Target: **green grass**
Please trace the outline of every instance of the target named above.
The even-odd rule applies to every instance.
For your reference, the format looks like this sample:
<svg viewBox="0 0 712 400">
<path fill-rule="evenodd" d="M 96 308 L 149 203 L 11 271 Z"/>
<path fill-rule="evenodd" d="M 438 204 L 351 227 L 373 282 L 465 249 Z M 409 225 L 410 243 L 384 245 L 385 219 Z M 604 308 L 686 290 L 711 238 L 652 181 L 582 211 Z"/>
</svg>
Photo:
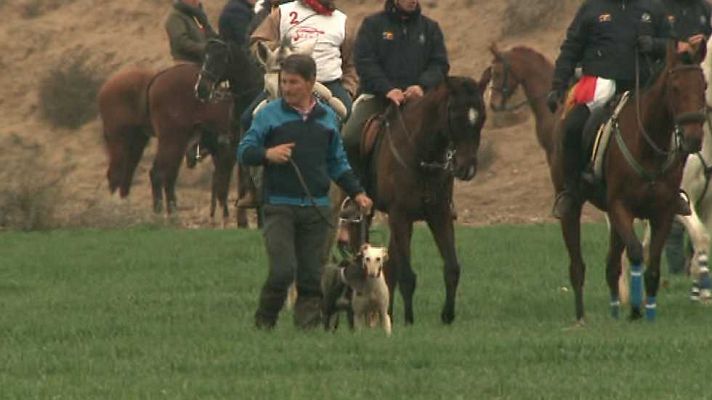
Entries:
<svg viewBox="0 0 712 400">
<path fill-rule="evenodd" d="M 568 286 L 567 263 L 557 226 L 549 225 L 515 227 L 462 228 L 457 231 L 459 254 L 463 269 L 454 326 L 443 326 L 438 319 L 444 296 L 441 261 L 426 229 L 417 229 L 414 238 L 414 266 L 419 278 L 415 299 L 415 326 L 404 327 L 398 298 L 393 337 L 387 339 L 380 330 L 352 333 L 343 328 L 334 334 L 298 331 L 292 326 L 290 312 L 284 312 L 274 333 L 253 330 L 252 321 L 258 290 L 267 272 L 261 239 L 258 231 L 137 229 L 125 231 L 66 231 L 0 234 L 0 399 L 509 399 L 672 399 L 711 398 L 709 375 L 711 309 L 687 301 L 688 282 L 673 276 L 670 287 L 658 295 L 658 321 L 634 323 L 608 318 L 608 296 L 604 280 L 605 226 L 585 225 L 584 248 L 588 267 L 586 303 L 588 325 L 583 329 L 568 329 L 573 321 L 572 292 L 562 293 L 561 286 Z"/>
</svg>

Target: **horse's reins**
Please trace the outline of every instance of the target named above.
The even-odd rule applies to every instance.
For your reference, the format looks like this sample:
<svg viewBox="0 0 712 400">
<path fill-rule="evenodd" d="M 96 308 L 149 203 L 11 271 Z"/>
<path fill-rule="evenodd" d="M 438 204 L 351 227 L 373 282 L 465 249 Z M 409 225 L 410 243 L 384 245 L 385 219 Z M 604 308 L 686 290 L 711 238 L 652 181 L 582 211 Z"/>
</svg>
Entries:
<svg viewBox="0 0 712 400">
<path fill-rule="evenodd" d="M 395 112 L 406 137 L 411 148 L 416 150 L 416 146 L 410 134 L 410 132 L 403 118 L 402 112 L 399 107 L 392 102 L 384 114 L 384 122 L 389 143 L 389 148 L 397 162 L 406 169 L 410 169 L 397 149 L 392 139 L 392 132 L 390 128 L 389 115 L 393 112 Z M 453 165 L 452 161 L 455 155 L 455 150 L 449 145 L 445 153 L 445 159 L 444 163 L 420 161 L 417 165 L 424 170 L 442 170 L 449 174 L 453 174 Z M 449 99 L 446 106 L 448 117 L 448 132 L 450 133 L 452 124 L 451 122 L 450 103 Z M 452 140 L 448 137 L 448 143 L 451 144 Z"/>
<path fill-rule="evenodd" d="M 675 144 L 668 150 L 663 150 L 659 148 L 648 134 L 641 120 L 640 103 L 640 73 L 639 56 L 636 51 L 635 63 L 636 62 L 635 70 L 636 110 L 636 117 L 639 128 L 638 130 L 650 147 L 659 155 L 666 156 L 666 159 L 662 166 L 656 171 L 652 172 L 647 171 L 635 158 L 625 144 L 621 132 L 618 121 L 614 121 L 615 135 L 616 142 L 624 157 L 640 177 L 651 182 L 663 175 L 674 165 L 682 151 L 679 137 L 682 133 L 679 125 L 688 122 L 704 122 L 705 114 L 698 112 L 689 112 L 683 113 L 674 117 L 674 132 L 673 132 Z M 662 72 L 669 74 L 682 70 L 693 68 L 701 68 L 697 65 L 682 65 Z"/>
</svg>

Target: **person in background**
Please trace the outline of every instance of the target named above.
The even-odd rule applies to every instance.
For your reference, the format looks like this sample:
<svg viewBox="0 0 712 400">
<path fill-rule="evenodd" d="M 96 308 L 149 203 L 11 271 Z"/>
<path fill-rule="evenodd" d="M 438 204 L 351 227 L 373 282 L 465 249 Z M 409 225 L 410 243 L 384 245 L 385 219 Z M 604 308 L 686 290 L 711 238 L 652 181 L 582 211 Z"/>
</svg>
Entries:
<svg viewBox="0 0 712 400">
<path fill-rule="evenodd" d="M 175 0 L 171 11 L 166 19 L 165 26 L 169 41 L 171 54 L 173 58 L 176 62 L 190 62 L 201 64 L 203 60 L 204 53 L 208 38 L 218 36 L 211 26 L 199 0 Z"/>
</svg>

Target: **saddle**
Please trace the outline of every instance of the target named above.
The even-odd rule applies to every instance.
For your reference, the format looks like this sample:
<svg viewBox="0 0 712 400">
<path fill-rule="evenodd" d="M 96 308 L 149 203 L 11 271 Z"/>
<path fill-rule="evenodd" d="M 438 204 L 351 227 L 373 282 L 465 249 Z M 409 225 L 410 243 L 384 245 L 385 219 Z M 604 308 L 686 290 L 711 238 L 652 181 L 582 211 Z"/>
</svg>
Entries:
<svg viewBox="0 0 712 400">
<path fill-rule="evenodd" d="M 588 181 L 599 182 L 603 180 L 603 163 L 613 129 L 614 124 L 623 108 L 629 99 L 629 92 L 625 92 L 620 98 L 616 97 L 605 107 L 594 112 L 589 118 L 584 129 L 582 141 L 585 159 L 589 159 L 584 176 Z"/>
<path fill-rule="evenodd" d="M 370 117 L 366 122 L 362 131 L 361 136 L 360 155 L 364 158 L 368 157 L 372 152 L 375 146 L 378 136 L 382 129 L 385 118 L 384 114 L 376 114 Z"/>
</svg>

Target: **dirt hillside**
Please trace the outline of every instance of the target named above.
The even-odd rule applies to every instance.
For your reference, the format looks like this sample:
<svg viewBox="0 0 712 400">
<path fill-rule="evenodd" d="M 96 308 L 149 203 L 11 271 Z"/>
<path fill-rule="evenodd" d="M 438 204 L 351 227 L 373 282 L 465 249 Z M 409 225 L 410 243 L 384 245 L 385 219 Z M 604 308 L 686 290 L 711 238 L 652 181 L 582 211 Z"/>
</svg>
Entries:
<svg viewBox="0 0 712 400">
<path fill-rule="evenodd" d="M 57 207 L 62 218 L 91 224 L 91 218 L 103 218 L 110 213 L 141 218 L 149 216 L 150 196 L 148 173 L 155 149 L 155 139 L 147 150 L 137 171 L 131 196 L 127 202 L 109 196 L 105 176 L 107 160 L 102 144 L 100 120 L 96 118 L 75 130 L 54 128 L 40 117 L 38 82 L 54 68 L 78 53 L 87 55 L 89 64 L 106 76 L 132 64 L 160 69 L 171 65 L 163 23 L 170 6 L 169 0 L 96 1 L 92 0 L 32 0 L 0 1 L 0 10 L 4 17 L 0 29 L 0 119 L 0 141 L 4 146 L 0 161 L 6 171 L 17 164 L 8 160 L 25 160 L 37 170 L 64 171 Z M 514 115 L 502 116 L 489 115 L 489 122 L 483 132 L 484 147 L 491 149 L 495 161 L 471 182 L 459 183 L 456 188 L 456 203 L 460 213 L 460 222 L 468 224 L 527 223 L 552 220 L 549 216 L 552 194 L 543 153 L 536 143 L 532 119 L 527 109 Z M 557 2 L 546 25 L 518 35 L 509 35 L 502 30 L 510 16 L 506 11 L 509 3 L 517 4 L 518 0 L 431 0 L 424 3 L 424 13 L 440 22 L 446 38 L 453 73 L 477 78 L 490 60 L 487 46 L 495 40 L 503 48 L 520 44 L 528 45 L 553 58 L 575 8 L 568 1 Z M 208 226 L 209 182 L 212 166 L 208 159 L 193 170 L 181 169 L 178 185 L 179 221 L 186 226 Z M 382 7 L 381 0 L 337 0 L 337 5 L 351 17 L 358 20 Z M 203 0 L 213 26 L 225 0 Z M 30 174 L 18 170 L 15 179 L 34 179 Z M 588 209 L 586 218 L 600 218 L 598 213 Z"/>
</svg>

